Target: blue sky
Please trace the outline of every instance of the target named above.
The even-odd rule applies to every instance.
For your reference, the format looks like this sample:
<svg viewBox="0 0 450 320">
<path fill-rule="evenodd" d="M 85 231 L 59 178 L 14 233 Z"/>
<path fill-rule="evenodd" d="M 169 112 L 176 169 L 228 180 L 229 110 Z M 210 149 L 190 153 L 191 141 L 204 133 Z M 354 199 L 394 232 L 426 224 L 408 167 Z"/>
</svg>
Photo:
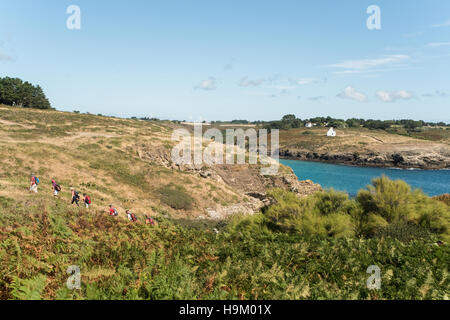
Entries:
<svg viewBox="0 0 450 320">
<path fill-rule="evenodd" d="M 16 0 L 0 2 L 0 76 L 19 77 L 42 86 L 54 107 L 60 110 L 88 112 L 122 116 L 146 116 L 183 120 L 230 120 L 234 119 L 273 120 L 291 112 L 302 118 L 322 116 L 388 119 L 408 118 L 450 122 L 450 0 L 407 1 L 355 0 L 279 1 L 230 0 L 152 1 Z M 68 5 L 78 5 L 81 10 L 81 30 L 69 30 L 66 26 Z M 368 30 L 366 8 L 375 4 L 381 8 L 381 30 Z"/>
</svg>

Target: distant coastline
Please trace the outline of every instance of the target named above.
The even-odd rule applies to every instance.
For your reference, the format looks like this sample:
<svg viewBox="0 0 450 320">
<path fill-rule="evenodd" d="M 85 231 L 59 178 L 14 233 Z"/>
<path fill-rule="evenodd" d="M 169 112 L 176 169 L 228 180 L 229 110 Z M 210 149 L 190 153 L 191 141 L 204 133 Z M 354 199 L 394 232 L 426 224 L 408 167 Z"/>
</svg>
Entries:
<svg viewBox="0 0 450 320">
<path fill-rule="evenodd" d="M 383 168 L 388 169 L 413 170 L 450 170 L 448 163 L 440 163 L 436 162 L 432 163 L 403 162 L 396 162 L 388 158 L 384 158 L 379 155 L 374 157 L 374 155 L 359 155 L 355 158 L 354 154 L 350 155 L 346 154 L 316 154 L 304 153 L 295 155 L 289 154 L 289 151 L 280 151 L 280 159 L 291 160 L 336 164 L 359 167 Z"/>
</svg>

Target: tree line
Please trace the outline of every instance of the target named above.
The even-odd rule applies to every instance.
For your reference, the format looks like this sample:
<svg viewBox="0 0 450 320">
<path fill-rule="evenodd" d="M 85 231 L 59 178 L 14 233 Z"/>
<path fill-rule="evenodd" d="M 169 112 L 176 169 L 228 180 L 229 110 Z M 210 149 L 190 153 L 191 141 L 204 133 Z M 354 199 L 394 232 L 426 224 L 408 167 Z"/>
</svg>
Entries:
<svg viewBox="0 0 450 320">
<path fill-rule="evenodd" d="M 28 108 L 47 109 L 51 109 L 52 107 L 43 90 L 39 85 L 34 85 L 29 82 L 16 78 L 5 77 L 0 79 L 0 104 Z"/>
<path fill-rule="evenodd" d="M 432 122 L 427 122 L 420 120 L 403 119 L 401 120 L 377 120 L 369 119 L 369 120 L 353 118 L 345 120 L 329 117 L 317 117 L 303 120 L 298 118 L 292 114 L 284 116 L 280 121 L 272 121 L 264 123 L 264 128 L 269 129 L 276 129 L 285 130 L 303 127 L 309 122 L 316 126 L 333 127 L 335 128 L 362 127 L 370 129 L 378 129 L 385 130 L 395 126 L 400 126 L 408 130 L 414 130 L 426 126 L 430 126 L 434 127 L 439 126 L 446 126 L 450 125 L 443 122 L 434 123 Z"/>
</svg>

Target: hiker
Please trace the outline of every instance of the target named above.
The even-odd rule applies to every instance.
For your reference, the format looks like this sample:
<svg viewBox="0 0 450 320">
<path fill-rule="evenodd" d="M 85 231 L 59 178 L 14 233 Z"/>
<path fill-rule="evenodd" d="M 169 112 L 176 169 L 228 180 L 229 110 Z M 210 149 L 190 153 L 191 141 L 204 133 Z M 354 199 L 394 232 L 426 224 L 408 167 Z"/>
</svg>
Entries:
<svg viewBox="0 0 450 320">
<path fill-rule="evenodd" d="M 112 206 L 112 204 L 110 204 L 109 207 L 109 212 L 110 216 L 118 216 L 118 212 L 117 209 Z"/>
<path fill-rule="evenodd" d="M 71 188 L 72 200 L 71 204 L 77 203 L 76 204 L 79 208 L 79 204 L 78 202 L 80 198 L 80 197 L 77 191 L 73 188 Z"/>
<path fill-rule="evenodd" d="M 85 192 L 83 195 L 83 200 L 86 208 L 88 209 L 91 203 L 91 198 L 88 194 L 87 196 Z"/>
<path fill-rule="evenodd" d="M 155 226 L 156 223 L 155 222 L 150 216 L 149 218 L 146 214 L 145 219 L 145 224 L 148 224 L 152 226 Z"/>
<path fill-rule="evenodd" d="M 59 186 L 53 178 L 52 183 L 52 188 L 54 192 L 53 194 L 54 196 L 58 196 L 58 194 L 61 190 L 60 184 Z"/>
<path fill-rule="evenodd" d="M 126 210 L 126 212 L 127 216 L 130 221 L 135 222 L 137 221 L 137 216 L 129 210 Z"/>
<path fill-rule="evenodd" d="M 38 188 L 39 180 L 35 175 L 34 173 L 31 174 L 30 183 L 30 192 L 38 193 Z"/>
</svg>

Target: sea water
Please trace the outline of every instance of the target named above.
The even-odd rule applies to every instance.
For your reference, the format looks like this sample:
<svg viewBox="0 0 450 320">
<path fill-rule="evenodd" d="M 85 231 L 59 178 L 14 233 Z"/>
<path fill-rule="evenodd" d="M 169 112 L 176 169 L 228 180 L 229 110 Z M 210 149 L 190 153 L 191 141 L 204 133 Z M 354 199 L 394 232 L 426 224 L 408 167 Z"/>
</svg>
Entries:
<svg viewBox="0 0 450 320">
<path fill-rule="evenodd" d="M 400 179 L 403 180 L 413 187 L 421 189 L 430 196 L 440 195 L 446 193 L 450 193 L 450 170 L 430 170 L 408 169 L 375 168 L 371 167 L 363 167 L 317 162 L 313 162 L 294 160 L 282 160 L 279 162 L 292 168 L 294 172 L 300 180 L 311 180 L 325 188 L 333 188 L 336 190 L 347 192 L 352 197 L 356 195 L 359 190 L 370 184 L 372 179 L 385 175 L 394 180 Z"/>
</svg>

